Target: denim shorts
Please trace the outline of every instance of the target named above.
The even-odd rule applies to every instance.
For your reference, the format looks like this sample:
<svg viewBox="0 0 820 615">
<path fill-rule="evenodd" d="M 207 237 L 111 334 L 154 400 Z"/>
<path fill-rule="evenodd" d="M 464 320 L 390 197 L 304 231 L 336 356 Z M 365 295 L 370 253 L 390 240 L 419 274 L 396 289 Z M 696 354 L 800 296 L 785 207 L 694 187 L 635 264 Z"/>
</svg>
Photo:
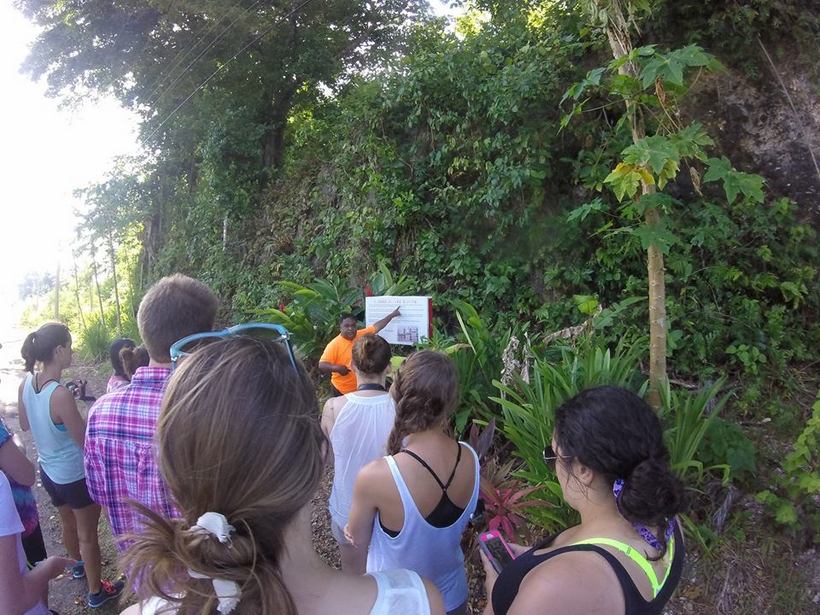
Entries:
<svg viewBox="0 0 820 615">
<path fill-rule="evenodd" d="M 79 480 L 71 483 L 63 484 L 54 483 L 40 465 L 40 473 L 43 486 L 50 497 L 53 505 L 56 507 L 67 505 L 72 509 L 80 509 L 95 504 L 88 492 L 85 477 Z"/>
</svg>

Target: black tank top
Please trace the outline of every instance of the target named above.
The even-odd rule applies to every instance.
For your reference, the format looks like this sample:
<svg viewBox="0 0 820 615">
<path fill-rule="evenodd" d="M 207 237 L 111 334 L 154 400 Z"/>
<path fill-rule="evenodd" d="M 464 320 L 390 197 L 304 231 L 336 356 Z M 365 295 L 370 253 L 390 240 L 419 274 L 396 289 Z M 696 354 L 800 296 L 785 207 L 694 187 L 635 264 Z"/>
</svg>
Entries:
<svg viewBox="0 0 820 615">
<path fill-rule="evenodd" d="M 664 607 L 672 595 L 681 578 L 684 558 L 684 549 L 680 526 L 676 522 L 674 536 L 674 553 L 669 574 L 656 597 L 647 602 L 634 583 L 629 573 L 614 555 L 600 546 L 587 544 L 566 546 L 537 556 L 534 552 L 548 547 L 556 537 L 552 536 L 516 558 L 504 567 L 495 584 L 492 594 L 492 607 L 495 615 L 506 615 L 518 592 L 520 585 L 524 578 L 533 568 L 546 561 L 563 553 L 577 551 L 592 551 L 604 557 L 616 574 L 622 589 L 625 605 L 624 615 L 661 615 Z"/>
<path fill-rule="evenodd" d="M 425 521 L 434 527 L 441 528 L 448 527 L 457 521 L 463 513 L 464 509 L 457 506 L 450 500 L 447 491 L 453 480 L 457 469 L 460 462 L 462 450 L 460 444 L 457 443 L 458 450 L 456 462 L 447 483 L 443 483 L 427 462 L 410 450 L 403 449 L 399 452 L 408 454 L 419 462 L 434 478 L 442 490 L 442 496 L 435 508 L 425 517 Z M 398 536 L 399 532 L 387 528 L 380 522 L 382 530 L 388 535 L 394 538 Z"/>
</svg>

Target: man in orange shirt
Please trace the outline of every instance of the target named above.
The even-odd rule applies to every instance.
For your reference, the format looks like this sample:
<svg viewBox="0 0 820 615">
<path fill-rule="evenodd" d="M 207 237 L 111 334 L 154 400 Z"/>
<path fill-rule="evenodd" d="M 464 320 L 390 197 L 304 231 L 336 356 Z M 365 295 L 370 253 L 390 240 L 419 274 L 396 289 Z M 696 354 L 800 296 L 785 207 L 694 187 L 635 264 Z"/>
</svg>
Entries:
<svg viewBox="0 0 820 615">
<path fill-rule="evenodd" d="M 355 374 L 351 370 L 353 344 L 359 336 L 367 334 L 376 334 L 401 313 L 397 307 L 394 311 L 372 325 L 363 329 L 357 329 L 357 320 L 353 315 L 347 314 L 343 315 L 340 324 L 340 334 L 327 345 L 320 359 L 318 366 L 320 371 L 331 374 L 331 387 L 334 396 L 344 395 L 357 390 L 357 382 Z"/>
</svg>

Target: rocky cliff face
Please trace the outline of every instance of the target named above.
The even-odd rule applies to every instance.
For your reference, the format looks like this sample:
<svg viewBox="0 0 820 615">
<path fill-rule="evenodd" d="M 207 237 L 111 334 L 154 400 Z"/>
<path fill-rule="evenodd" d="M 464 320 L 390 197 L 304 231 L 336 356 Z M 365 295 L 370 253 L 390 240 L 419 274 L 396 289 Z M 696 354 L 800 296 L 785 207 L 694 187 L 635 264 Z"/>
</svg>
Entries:
<svg viewBox="0 0 820 615">
<path fill-rule="evenodd" d="M 799 204 L 807 217 L 820 224 L 820 116 L 820 90 L 815 67 L 772 60 L 774 68 L 760 50 L 768 71 L 760 79 L 752 80 L 740 71 L 730 68 L 724 72 L 704 77 L 695 85 L 686 103 L 685 113 L 702 121 L 721 149 L 738 170 L 758 173 L 765 177 L 768 189 L 775 194 L 789 197 Z"/>
</svg>

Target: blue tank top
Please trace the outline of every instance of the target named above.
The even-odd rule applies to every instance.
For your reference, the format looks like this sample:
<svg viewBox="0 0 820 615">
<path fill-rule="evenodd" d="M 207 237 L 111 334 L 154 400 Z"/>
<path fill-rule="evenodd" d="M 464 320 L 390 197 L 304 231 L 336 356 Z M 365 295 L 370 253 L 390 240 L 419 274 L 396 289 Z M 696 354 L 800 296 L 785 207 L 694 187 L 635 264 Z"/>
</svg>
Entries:
<svg viewBox="0 0 820 615">
<path fill-rule="evenodd" d="M 29 374 L 26 379 L 23 391 L 23 400 L 38 454 L 38 462 L 51 481 L 57 484 L 67 484 L 84 479 L 83 452 L 79 445 L 73 440 L 63 425 L 55 425 L 50 414 L 50 402 L 53 392 L 61 385 L 55 381 L 48 382 L 38 393 L 34 387 L 34 375 Z"/>
</svg>

